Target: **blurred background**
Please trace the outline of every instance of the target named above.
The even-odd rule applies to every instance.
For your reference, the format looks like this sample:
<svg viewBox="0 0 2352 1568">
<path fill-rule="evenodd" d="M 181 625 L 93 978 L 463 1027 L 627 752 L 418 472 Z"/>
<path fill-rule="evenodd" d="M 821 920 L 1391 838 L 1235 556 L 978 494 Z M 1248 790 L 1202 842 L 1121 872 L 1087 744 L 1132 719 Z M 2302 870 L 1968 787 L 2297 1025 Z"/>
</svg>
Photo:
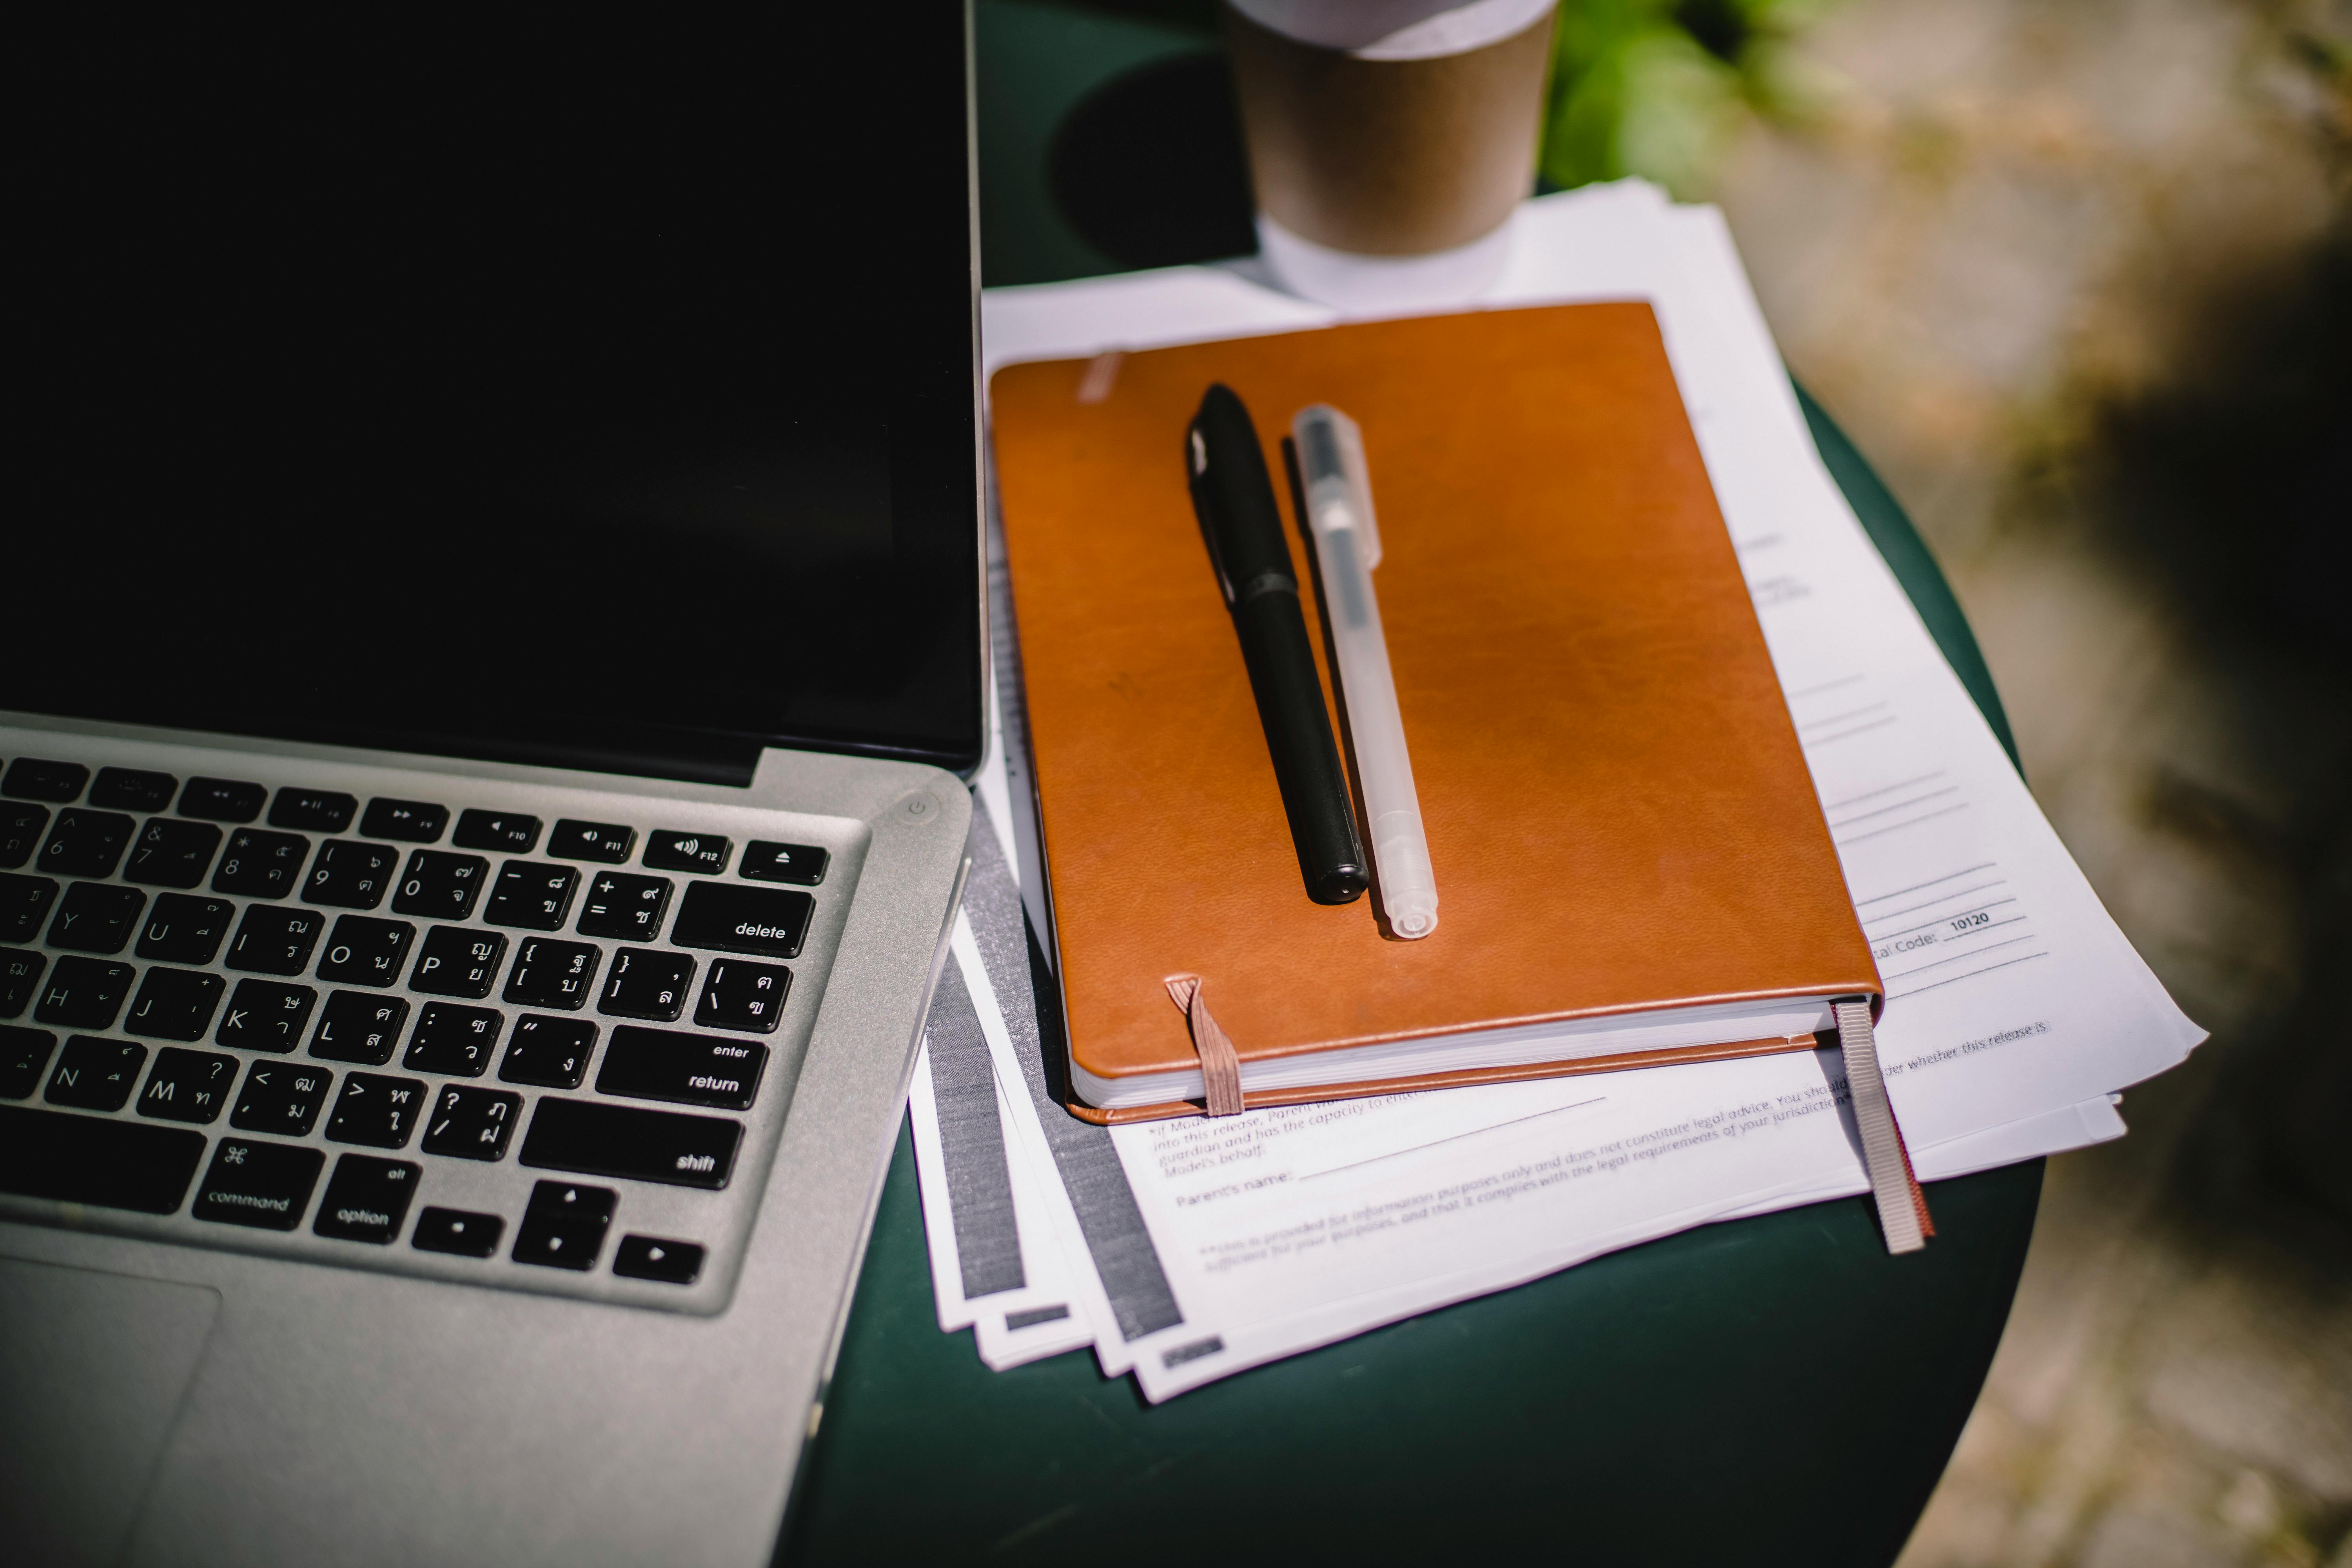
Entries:
<svg viewBox="0 0 2352 1568">
<path fill-rule="evenodd" d="M 2352 0 L 1564 0 L 1540 169 L 1547 190 L 1635 174 L 1724 207 L 1789 366 L 1879 469 L 1941 560 L 2000 685 L 2034 794 L 2119 923 L 2210 1040 L 2184 1068 L 2126 1095 L 2126 1140 L 2052 1161 L 2024 1282 L 1986 1390 L 1903 1567 L 2159 1568 L 2274 1564 L 2352 1568 Z M 1013 108 L 1010 134 L 982 147 L 984 271 L 990 282 L 1033 281 L 1242 254 L 1255 246 L 1213 5 L 1197 0 L 979 0 L 981 91 Z M 1121 67 L 1115 87 L 1071 103 L 1023 70 L 1038 29 L 1087 32 L 1088 47 Z"/>
</svg>

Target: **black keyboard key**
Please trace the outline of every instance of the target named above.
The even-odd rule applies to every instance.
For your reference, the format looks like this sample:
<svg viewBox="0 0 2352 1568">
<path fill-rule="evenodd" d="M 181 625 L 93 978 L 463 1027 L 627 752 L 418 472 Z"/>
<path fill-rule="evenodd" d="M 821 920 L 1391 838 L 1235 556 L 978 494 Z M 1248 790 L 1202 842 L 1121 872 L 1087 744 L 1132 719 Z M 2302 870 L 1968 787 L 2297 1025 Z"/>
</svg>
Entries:
<svg viewBox="0 0 2352 1568">
<path fill-rule="evenodd" d="M 411 1243 L 416 1249 L 485 1259 L 495 1254 L 506 1223 L 500 1216 L 433 1206 L 421 1210 Z"/>
<path fill-rule="evenodd" d="M 413 1163 L 348 1153 L 340 1156 L 312 1227 L 321 1237 L 388 1246 L 397 1238 L 418 1184 L 421 1168 Z"/>
<path fill-rule="evenodd" d="M 346 1076 L 325 1133 L 328 1140 L 397 1150 L 406 1143 L 429 1101 L 429 1092 L 423 1081 L 353 1072 Z"/>
<path fill-rule="evenodd" d="M 791 971 L 782 966 L 754 964 L 739 958 L 714 959 L 697 1005 L 694 1019 L 696 1026 L 763 1034 L 773 1032 L 779 1023 L 791 982 Z"/>
<path fill-rule="evenodd" d="M 614 1208 L 615 1195 L 611 1190 L 552 1182 L 536 1183 L 511 1254 L 515 1261 L 585 1271 L 594 1267 Z"/>
<path fill-rule="evenodd" d="M 585 902 L 574 928 L 582 935 L 648 943 L 658 939 L 674 884 L 667 879 L 604 871 L 591 878 Z"/>
<path fill-rule="evenodd" d="M 489 1162 L 503 1160 L 513 1129 L 520 1120 L 523 1098 L 520 1094 L 478 1088 L 444 1086 L 438 1092 L 420 1149 L 425 1153 Z"/>
<path fill-rule="evenodd" d="M 135 954 L 143 959 L 192 965 L 207 965 L 213 961 L 229 930 L 236 906 L 228 901 L 180 893 L 159 893 L 138 940 Z"/>
<path fill-rule="evenodd" d="M 518 1159 L 522 1165 L 714 1190 L 726 1187 L 744 1129 L 734 1121 L 543 1096 L 537 1103 Z"/>
<path fill-rule="evenodd" d="M 481 1077 L 490 1063 L 503 1023 L 503 1015 L 494 1010 L 436 1001 L 424 1005 L 401 1062 L 404 1068 L 451 1076 Z"/>
<path fill-rule="evenodd" d="M 353 915 L 339 916 L 315 973 L 319 979 L 335 983 L 388 986 L 398 984 L 417 931 L 408 922 Z"/>
<path fill-rule="evenodd" d="M 520 861 L 508 861 L 502 866 L 483 918 L 491 924 L 546 931 L 562 930 L 578 881 L 578 873 L 571 868 Z"/>
<path fill-rule="evenodd" d="M 217 974 L 157 966 L 147 969 L 122 1026 L 124 1032 L 136 1036 L 193 1042 L 203 1038 L 217 1008 L 226 983 Z"/>
<path fill-rule="evenodd" d="M 223 830 L 216 826 L 172 818 L 151 818 L 137 835 L 122 873 L 124 880 L 145 885 L 192 889 L 201 884 L 223 837 Z"/>
<path fill-rule="evenodd" d="M 259 784 L 205 777 L 191 777 L 181 794 L 179 816 L 232 824 L 247 824 L 259 816 L 268 792 Z"/>
<path fill-rule="evenodd" d="M 26 865 L 41 838 L 51 815 L 46 806 L 18 803 L 0 805 L 0 868 L 16 869 Z"/>
<path fill-rule="evenodd" d="M 762 1074 L 768 1051 L 764 1046 L 747 1041 L 619 1025 L 614 1029 L 596 1083 L 597 1093 L 667 1101 L 742 1111 L 752 1105 Z"/>
<path fill-rule="evenodd" d="M 310 1042 L 310 1054 L 320 1058 L 381 1066 L 390 1060 L 409 1007 L 406 998 L 343 991 L 330 992 Z"/>
<path fill-rule="evenodd" d="M 706 1255 L 705 1247 L 697 1244 L 631 1234 L 624 1237 L 616 1250 L 611 1269 L 617 1276 L 684 1286 L 692 1284 L 698 1278 Z"/>
<path fill-rule="evenodd" d="M 142 813 L 161 813 L 168 810 L 179 782 L 169 773 L 110 767 L 100 768 L 89 794 L 89 804 L 100 807 Z"/>
<path fill-rule="evenodd" d="M 110 1027 L 130 991 L 135 970 L 128 963 L 94 958 L 71 956 L 57 959 L 35 1010 L 35 1021 L 70 1028 L 100 1030 Z"/>
<path fill-rule="evenodd" d="M 102 883 L 77 881 L 68 888 L 49 927 L 47 944 L 67 950 L 110 954 L 120 952 L 136 930 L 148 896 L 136 889 Z"/>
<path fill-rule="evenodd" d="M 216 1145 L 214 1157 L 190 1209 L 194 1217 L 263 1229 L 290 1232 L 300 1224 L 325 1160 L 322 1151 L 225 1136 Z"/>
<path fill-rule="evenodd" d="M 732 847 L 728 838 L 714 835 L 667 830 L 649 833 L 641 862 L 649 868 L 715 875 L 723 874 Z"/>
<path fill-rule="evenodd" d="M 309 910 L 248 905 L 225 962 L 233 970 L 290 976 L 300 974 L 308 968 L 311 953 L 325 926 L 325 916 Z"/>
<path fill-rule="evenodd" d="M 811 886 L 821 883 L 828 867 L 829 852 L 818 847 L 766 841 L 751 841 L 747 847 L 739 875 L 751 879 Z"/>
<path fill-rule="evenodd" d="M 56 1045 L 56 1036 L 50 1032 L 17 1026 L 0 1026 L 0 1099 L 26 1100 L 37 1090 Z"/>
<path fill-rule="evenodd" d="M 50 924 L 47 942 L 51 947 L 110 955 L 121 952 L 138 927 L 140 915 L 146 902 L 146 895 L 135 889 L 93 882 L 75 882 L 68 887 Z"/>
<path fill-rule="evenodd" d="M 489 879 L 489 862 L 481 857 L 423 850 L 412 852 L 392 904 L 394 912 L 458 921 L 469 918 L 478 897 Z"/>
<path fill-rule="evenodd" d="M 0 779 L 0 795 L 66 804 L 78 798 L 89 777 L 89 770 L 83 765 L 70 763 L 21 757 L 13 762 Z"/>
<path fill-rule="evenodd" d="M 557 858 L 615 864 L 625 862 L 634 846 L 636 831 L 631 826 L 559 818 L 549 837 L 546 853 Z"/>
<path fill-rule="evenodd" d="M 68 1036 L 43 1097 L 49 1102 L 87 1110 L 114 1111 L 127 1103 L 147 1056 L 147 1047 L 83 1035 Z"/>
<path fill-rule="evenodd" d="M 457 847 L 521 855 L 529 854 L 537 844 L 541 825 L 538 817 L 479 810 L 461 811 L 452 842 Z"/>
<path fill-rule="evenodd" d="M 142 1116 L 199 1124 L 210 1124 L 226 1106 L 236 1080 L 237 1058 L 166 1046 L 157 1050 L 155 1063 L 136 1107 Z"/>
<path fill-rule="evenodd" d="M 501 1080 L 549 1088 L 576 1089 L 583 1080 L 597 1036 L 597 1026 L 583 1019 L 526 1016 L 518 1024 L 499 1074 Z"/>
<path fill-rule="evenodd" d="M 7 949 L 0 951 L 0 1019 L 20 1016 L 37 993 L 40 978 L 47 964 L 47 955 L 38 952 Z"/>
<path fill-rule="evenodd" d="M 271 805 L 268 822 L 274 827 L 332 834 L 346 831 L 357 811 L 357 799 L 349 794 L 299 789 L 289 786 L 278 790 Z"/>
<path fill-rule="evenodd" d="M 371 799 L 359 830 L 362 837 L 423 844 L 436 842 L 447 826 L 450 810 L 445 805 L 381 797 Z"/>
<path fill-rule="evenodd" d="M 195 1174 L 206 1143 L 205 1136 L 190 1129 L 79 1116 L 24 1107 L 0 1106 L 0 1191 L 38 1198 L 153 1214 L 175 1212 Z"/>
<path fill-rule="evenodd" d="M 256 979 L 240 979 L 215 1037 L 215 1043 L 229 1047 L 281 1053 L 293 1051 L 300 1042 L 319 994 L 311 987 Z"/>
<path fill-rule="evenodd" d="M 476 999 L 487 997 L 495 983 L 508 940 L 503 934 L 438 924 L 427 931 L 408 984 L 414 990 L 433 994 Z"/>
<path fill-rule="evenodd" d="M 108 954 L 119 953 L 137 929 L 147 895 L 134 889 L 92 882 L 76 882 L 69 886 L 50 925 L 47 940 L 50 946 L 74 951 Z"/>
<path fill-rule="evenodd" d="M 331 1071 L 294 1062 L 257 1061 L 251 1063 L 230 1124 L 242 1131 L 269 1132 L 289 1137 L 306 1137 L 312 1130 L 334 1079 Z"/>
<path fill-rule="evenodd" d="M 603 951 L 592 944 L 560 942 L 541 938 L 526 938 L 520 943 L 501 999 L 519 1005 L 577 1010 L 585 1006 L 592 994 Z"/>
<path fill-rule="evenodd" d="M 110 876 L 137 827 L 133 818 L 121 814 L 79 808 L 60 811 L 37 861 L 37 868 L 45 874 L 78 878 L 102 879 Z"/>
<path fill-rule="evenodd" d="M 654 949 L 625 948 L 618 951 L 598 1009 L 603 1014 L 663 1022 L 674 1021 L 684 1012 L 697 961 L 687 955 Z"/>
<path fill-rule="evenodd" d="M 399 852 L 387 847 L 352 840 L 331 840 L 321 845 L 305 883 L 302 897 L 307 903 L 357 910 L 373 910 L 392 887 Z"/>
<path fill-rule="evenodd" d="M 0 942 L 28 943 L 37 940 L 44 920 L 61 885 L 47 878 L 0 874 Z"/>
<path fill-rule="evenodd" d="M 797 956 L 814 909 L 814 899 L 806 893 L 777 891 L 698 880 L 688 886 L 669 940 L 679 945 L 778 958 Z"/>
<path fill-rule="evenodd" d="M 310 851 L 310 840 L 300 836 L 246 828 L 232 834 L 211 885 L 213 892 L 270 899 L 283 898 L 295 889 Z"/>
</svg>

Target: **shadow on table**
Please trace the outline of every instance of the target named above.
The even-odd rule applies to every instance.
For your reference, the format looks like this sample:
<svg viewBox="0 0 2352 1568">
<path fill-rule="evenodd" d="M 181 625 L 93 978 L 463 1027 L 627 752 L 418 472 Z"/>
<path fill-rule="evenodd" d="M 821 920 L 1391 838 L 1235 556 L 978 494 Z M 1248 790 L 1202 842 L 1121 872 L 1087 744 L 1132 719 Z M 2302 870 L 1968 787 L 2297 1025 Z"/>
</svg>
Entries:
<svg viewBox="0 0 2352 1568">
<path fill-rule="evenodd" d="M 1119 75 L 1085 97 L 1059 126 L 1048 152 L 1047 179 L 1056 209 L 1080 235 L 1123 268 L 1139 268 L 1188 264 L 1252 254 L 1256 250 L 1253 199 L 1231 79 L 1222 53 L 1202 51 L 1154 61 Z"/>
</svg>

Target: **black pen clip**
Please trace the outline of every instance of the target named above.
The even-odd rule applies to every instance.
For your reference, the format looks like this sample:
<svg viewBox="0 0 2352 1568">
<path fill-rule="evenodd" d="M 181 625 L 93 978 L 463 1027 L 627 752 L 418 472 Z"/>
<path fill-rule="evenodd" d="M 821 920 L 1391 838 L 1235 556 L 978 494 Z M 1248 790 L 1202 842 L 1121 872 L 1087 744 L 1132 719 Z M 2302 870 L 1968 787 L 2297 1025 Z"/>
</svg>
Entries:
<svg viewBox="0 0 2352 1568">
<path fill-rule="evenodd" d="M 1217 504 L 1210 478 L 1210 447 L 1202 428 L 1203 416 L 1198 412 L 1186 429 L 1186 451 L 1188 480 L 1196 522 L 1202 534 L 1224 601 L 1230 611 L 1234 602 L 1234 589 L 1219 548 L 1216 527 L 1212 521 L 1212 510 Z"/>
</svg>

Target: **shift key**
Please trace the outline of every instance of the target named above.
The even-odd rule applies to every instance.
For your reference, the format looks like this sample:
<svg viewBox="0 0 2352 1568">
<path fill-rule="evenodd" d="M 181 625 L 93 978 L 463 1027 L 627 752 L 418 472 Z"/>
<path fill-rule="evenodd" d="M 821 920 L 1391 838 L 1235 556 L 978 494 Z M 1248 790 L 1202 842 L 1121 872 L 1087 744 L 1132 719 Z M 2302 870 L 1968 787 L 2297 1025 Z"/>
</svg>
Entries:
<svg viewBox="0 0 2352 1568">
<path fill-rule="evenodd" d="M 734 1121 L 542 1096 L 536 1106 L 518 1159 L 521 1165 L 717 1190 L 727 1186 L 743 1128 Z"/>
<path fill-rule="evenodd" d="M 696 881 L 688 885 L 671 931 L 671 940 L 676 945 L 762 956 L 791 958 L 799 954 L 814 906 L 813 896 L 803 892 L 746 887 L 709 881 Z"/>
</svg>

